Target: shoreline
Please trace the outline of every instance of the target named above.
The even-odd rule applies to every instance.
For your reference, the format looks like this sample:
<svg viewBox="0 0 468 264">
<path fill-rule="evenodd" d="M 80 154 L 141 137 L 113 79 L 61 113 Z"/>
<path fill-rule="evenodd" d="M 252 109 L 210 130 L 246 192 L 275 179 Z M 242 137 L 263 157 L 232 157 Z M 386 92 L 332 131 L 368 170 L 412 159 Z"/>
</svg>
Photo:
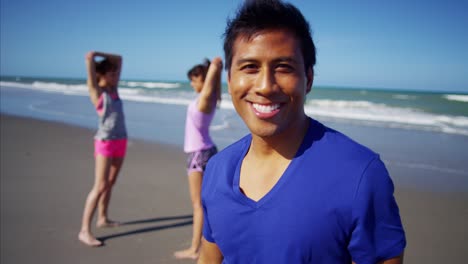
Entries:
<svg viewBox="0 0 468 264">
<path fill-rule="evenodd" d="M 29 263 L 34 262 L 61 263 L 163 263 L 195 263 L 191 261 L 180 261 L 173 258 L 171 253 L 189 245 L 191 233 L 191 210 L 185 171 L 185 155 L 181 148 L 168 144 L 163 144 L 130 138 L 127 156 L 114 191 L 110 207 L 110 216 L 114 219 L 125 223 L 121 227 L 105 229 L 92 228 L 96 236 L 105 240 L 105 246 L 97 249 L 84 246 L 77 239 L 85 198 L 93 180 L 93 130 L 60 123 L 2 114 L 0 118 L 1 226 L 1 263 Z M 405 263 L 462 263 L 465 259 L 465 249 L 468 245 L 468 192 L 448 191 L 432 191 L 402 186 L 395 180 L 395 193 L 407 238 L 407 248 L 405 252 Z M 401 168 L 403 176 L 413 172 L 409 169 Z"/>
<path fill-rule="evenodd" d="M 323 90 L 318 90 L 309 95 L 305 108 L 307 114 L 325 123 L 336 123 L 348 126 L 371 127 L 377 127 L 385 129 L 399 129 L 416 131 L 431 132 L 468 137 L 468 113 L 466 106 L 466 96 L 450 94 L 436 96 L 430 93 L 421 93 L 420 95 L 402 94 L 397 91 L 378 91 L 384 95 L 364 91 L 344 89 L 335 91 L 327 89 Z M 90 107 L 86 84 L 71 84 L 66 81 L 56 83 L 43 80 L 28 85 L 0 84 L 0 91 L 2 95 L 2 112 L 19 113 L 26 113 L 25 116 L 38 116 L 76 123 L 81 121 L 74 120 L 70 121 L 65 118 L 80 119 L 89 127 L 94 127 L 95 123 L 89 124 L 89 121 L 94 119 L 95 114 Z M 129 87 L 125 86 L 121 87 L 121 95 L 128 111 L 127 105 L 131 105 L 136 112 L 130 120 L 138 122 L 142 120 L 138 115 L 143 114 L 146 121 L 160 121 L 168 123 L 165 119 L 153 116 L 145 116 L 144 111 L 174 111 L 179 116 L 180 108 L 184 108 L 196 97 L 191 88 L 185 84 L 176 89 L 146 88 L 145 84 L 141 82 L 140 86 L 133 84 Z M 222 118 L 216 116 L 211 130 L 215 133 L 220 129 L 231 139 L 223 143 L 228 143 L 240 136 L 224 128 L 231 128 L 240 129 L 246 133 L 240 118 L 232 118 L 234 111 L 226 90 L 223 95 L 224 99 L 218 112 L 223 114 Z M 75 107 L 81 101 L 81 111 L 77 112 Z M 219 141 L 224 141 L 222 135 L 216 135 Z M 26 108 L 21 108 L 20 104 L 25 104 Z M 13 100 L 17 104 L 10 104 Z M 55 105 L 61 105 L 60 109 Z"/>
</svg>

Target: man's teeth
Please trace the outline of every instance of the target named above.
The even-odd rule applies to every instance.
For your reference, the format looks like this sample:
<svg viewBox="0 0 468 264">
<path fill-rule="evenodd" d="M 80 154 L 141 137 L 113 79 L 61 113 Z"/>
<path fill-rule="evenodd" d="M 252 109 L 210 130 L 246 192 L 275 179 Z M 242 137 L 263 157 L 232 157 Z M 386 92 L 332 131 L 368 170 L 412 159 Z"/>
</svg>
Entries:
<svg viewBox="0 0 468 264">
<path fill-rule="evenodd" d="M 279 108 L 281 106 L 278 104 L 263 105 L 254 103 L 252 105 L 255 109 L 256 110 L 261 113 L 269 113 Z"/>
</svg>

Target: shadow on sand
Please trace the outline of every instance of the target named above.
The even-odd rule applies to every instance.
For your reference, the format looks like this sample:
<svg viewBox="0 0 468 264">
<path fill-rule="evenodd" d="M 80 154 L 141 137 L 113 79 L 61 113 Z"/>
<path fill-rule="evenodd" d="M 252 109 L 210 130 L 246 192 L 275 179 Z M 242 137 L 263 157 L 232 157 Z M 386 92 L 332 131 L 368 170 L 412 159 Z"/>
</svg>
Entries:
<svg viewBox="0 0 468 264">
<path fill-rule="evenodd" d="M 110 235 L 99 237 L 98 239 L 104 242 L 107 240 L 125 236 L 134 235 L 148 232 L 152 232 L 171 228 L 175 228 L 190 225 L 193 223 L 192 219 L 192 215 L 184 215 L 182 216 L 176 216 L 168 217 L 154 218 L 130 221 L 121 223 L 120 226 L 140 224 L 152 223 L 164 221 L 185 220 L 180 222 L 162 225 L 148 227 L 127 231 L 122 232 Z"/>
<path fill-rule="evenodd" d="M 192 219 L 193 216 L 191 215 L 183 215 L 181 216 L 174 216 L 166 217 L 154 218 L 139 220 L 135 220 L 131 221 L 123 222 L 120 224 L 121 226 L 128 225 L 142 224 L 149 223 L 164 221 L 178 220 L 187 219 Z"/>
</svg>

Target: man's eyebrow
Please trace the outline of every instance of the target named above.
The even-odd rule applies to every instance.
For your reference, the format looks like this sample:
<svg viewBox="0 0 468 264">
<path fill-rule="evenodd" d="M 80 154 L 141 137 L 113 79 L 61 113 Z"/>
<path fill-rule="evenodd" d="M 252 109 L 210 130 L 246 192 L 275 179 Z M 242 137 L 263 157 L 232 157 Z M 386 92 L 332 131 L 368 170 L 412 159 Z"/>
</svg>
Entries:
<svg viewBox="0 0 468 264">
<path fill-rule="evenodd" d="M 292 57 L 280 57 L 272 61 L 276 62 L 274 63 L 282 62 L 297 63 L 297 60 Z"/>
<path fill-rule="evenodd" d="M 258 62 L 258 60 L 251 58 L 243 58 L 238 60 L 237 61 L 236 59 L 235 64 L 238 65 L 246 63 L 254 63 Z"/>
<path fill-rule="evenodd" d="M 285 62 L 293 63 L 297 63 L 297 61 L 296 59 L 292 57 L 287 56 L 285 57 L 280 57 L 273 60 L 274 63 Z M 235 64 L 238 65 L 246 63 L 257 63 L 258 61 L 257 59 L 251 58 L 243 58 L 235 61 Z"/>
</svg>

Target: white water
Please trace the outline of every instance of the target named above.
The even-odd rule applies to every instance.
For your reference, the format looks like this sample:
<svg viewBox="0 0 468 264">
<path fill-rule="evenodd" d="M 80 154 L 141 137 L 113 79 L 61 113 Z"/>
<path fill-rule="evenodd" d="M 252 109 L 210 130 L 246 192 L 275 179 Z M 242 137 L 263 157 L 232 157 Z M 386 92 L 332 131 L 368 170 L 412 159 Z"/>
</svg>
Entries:
<svg viewBox="0 0 468 264">
<path fill-rule="evenodd" d="M 383 104 L 379 104 L 368 101 L 353 101 L 318 99 L 307 100 L 305 107 L 306 113 L 311 116 L 315 116 L 338 121 L 351 122 L 355 122 L 378 126 L 433 131 L 453 134 L 468 135 L 468 117 L 462 116 L 450 116 L 424 112 L 413 108 L 393 107 Z M 194 93 L 186 91 L 173 90 L 182 86 L 178 83 L 150 82 L 132 82 L 122 81 L 119 85 L 119 93 L 122 99 L 136 102 L 155 103 L 177 105 L 188 105 L 194 97 Z M 86 84 L 64 84 L 52 82 L 44 82 L 36 81 L 31 84 L 27 84 L 16 82 L 5 82 L 1 81 L 0 86 L 21 88 L 72 95 L 80 95 L 85 96 L 89 93 Z M 229 94 L 223 94 L 223 100 L 220 107 L 224 109 L 234 109 Z M 468 95 L 462 95 L 446 94 L 443 98 L 464 102 L 468 102 Z M 412 98 L 405 95 L 394 95 L 405 100 L 411 100 Z M 225 127 L 224 124 L 214 129 L 221 129 Z M 143 87 L 144 89 L 136 87 Z"/>
</svg>

